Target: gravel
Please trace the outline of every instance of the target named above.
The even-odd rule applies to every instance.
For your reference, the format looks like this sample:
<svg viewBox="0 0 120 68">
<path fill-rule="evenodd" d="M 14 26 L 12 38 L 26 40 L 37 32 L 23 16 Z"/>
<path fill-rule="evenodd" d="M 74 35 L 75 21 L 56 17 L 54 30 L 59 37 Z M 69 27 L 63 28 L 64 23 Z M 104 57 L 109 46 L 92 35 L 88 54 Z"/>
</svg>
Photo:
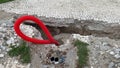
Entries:
<svg viewBox="0 0 120 68">
<path fill-rule="evenodd" d="M 15 1 L 7 3 L 1 4 L 0 5 L 0 10 L 4 10 L 8 12 L 12 12 L 20 14 L 37 14 L 39 16 L 53 17 L 60 18 L 67 18 L 84 19 L 91 19 L 103 21 L 108 21 L 110 23 L 116 23 L 120 22 L 120 6 L 119 8 L 120 4 L 120 0 L 83 0 L 85 1 L 81 0 L 33 0 L 35 1 L 29 0 L 15 0 Z"/>
<path fill-rule="evenodd" d="M 120 40 L 116 40 L 110 39 L 106 37 L 101 37 L 87 36 L 82 36 L 78 34 L 73 34 L 73 36 L 75 39 L 79 39 L 80 40 L 88 43 L 90 45 L 88 47 L 90 51 L 89 54 L 89 63 L 91 67 L 92 68 L 92 67 L 95 68 L 99 68 L 97 67 L 102 68 L 119 68 L 120 60 L 120 45 L 119 47 L 120 43 Z"/>
<path fill-rule="evenodd" d="M 14 29 L 13 31 L 13 27 L 11 27 L 13 24 L 8 20 L 3 20 L 5 21 L 0 21 L 0 29 L 1 27 L 0 32 L 2 35 L 0 37 L 0 68 L 30 68 L 30 64 L 24 64 L 24 65 L 19 62 L 18 63 L 18 58 L 12 57 L 14 58 L 9 57 L 7 53 L 11 48 L 10 49 L 10 45 L 16 46 L 14 45 L 19 45 L 19 40 L 20 38 L 16 35 L 15 34 Z M 9 24 L 11 23 L 11 25 Z"/>
</svg>

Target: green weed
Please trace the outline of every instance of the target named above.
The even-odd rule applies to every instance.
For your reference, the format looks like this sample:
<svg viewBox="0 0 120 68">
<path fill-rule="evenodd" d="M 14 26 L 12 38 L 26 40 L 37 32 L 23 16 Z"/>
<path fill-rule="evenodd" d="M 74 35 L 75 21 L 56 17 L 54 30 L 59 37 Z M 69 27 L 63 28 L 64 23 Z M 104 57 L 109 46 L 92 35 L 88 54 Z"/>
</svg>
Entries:
<svg viewBox="0 0 120 68">
<path fill-rule="evenodd" d="M 16 46 L 11 46 L 12 49 L 8 52 L 9 56 L 13 57 L 16 56 L 20 56 L 20 61 L 23 63 L 30 63 L 31 59 L 30 54 L 30 50 L 29 46 L 26 45 L 26 42 L 23 41 L 19 46 L 15 47 Z"/>
<path fill-rule="evenodd" d="M 88 58 L 88 54 L 89 50 L 87 48 L 88 44 L 80 41 L 78 40 L 77 39 L 74 43 L 75 46 L 77 46 L 78 52 L 77 53 L 79 58 L 78 61 L 78 68 L 81 68 L 85 66 L 86 65 L 87 65 Z"/>
<path fill-rule="evenodd" d="M 10 1 L 14 1 L 12 0 L 0 0 L 0 4 L 3 3 L 9 2 Z"/>
</svg>

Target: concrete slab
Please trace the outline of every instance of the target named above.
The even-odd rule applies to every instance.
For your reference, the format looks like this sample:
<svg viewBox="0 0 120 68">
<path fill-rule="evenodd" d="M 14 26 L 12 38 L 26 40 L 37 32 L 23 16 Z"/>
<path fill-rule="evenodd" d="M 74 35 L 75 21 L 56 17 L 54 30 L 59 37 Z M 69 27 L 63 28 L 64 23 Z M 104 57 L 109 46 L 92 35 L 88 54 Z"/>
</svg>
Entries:
<svg viewBox="0 0 120 68">
<path fill-rule="evenodd" d="M 35 1 L 31 0 L 15 0 L 15 1 L 7 3 L 1 4 L 0 5 L 0 10 L 4 10 L 8 12 L 12 12 L 20 14 L 37 14 L 39 16 L 53 17 L 60 18 L 70 18 L 81 19 L 79 20 L 83 19 L 85 20 L 88 19 L 92 19 L 97 20 L 106 21 L 110 23 L 118 23 L 120 21 L 119 17 L 120 19 L 120 0 L 33 0 Z"/>
</svg>

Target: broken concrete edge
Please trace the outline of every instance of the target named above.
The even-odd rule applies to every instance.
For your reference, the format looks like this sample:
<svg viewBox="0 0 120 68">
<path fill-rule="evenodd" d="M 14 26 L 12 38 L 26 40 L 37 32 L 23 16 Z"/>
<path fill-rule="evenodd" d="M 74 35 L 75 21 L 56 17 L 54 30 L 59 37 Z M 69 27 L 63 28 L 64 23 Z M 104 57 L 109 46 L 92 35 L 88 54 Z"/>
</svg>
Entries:
<svg viewBox="0 0 120 68">
<path fill-rule="evenodd" d="M 44 22 L 44 23 L 48 28 L 52 34 L 52 35 L 56 35 L 62 33 L 68 33 L 72 34 L 74 33 L 84 35 L 91 35 L 103 37 L 108 37 L 114 39 L 120 39 L 120 24 L 118 23 L 119 24 L 115 23 L 108 23 L 103 21 L 89 20 L 81 20 L 70 18 L 60 18 L 48 17 L 42 16 L 32 15 L 34 16 L 40 19 L 40 20 Z M 34 27 L 38 29 L 39 31 L 40 29 L 34 22 L 30 21 L 25 21 L 24 24 L 33 26 Z M 17 15 L 13 17 L 13 22 L 14 24 L 15 20 L 19 18 L 20 16 L 25 15 L 27 14 L 24 14 L 20 15 L 22 14 L 17 14 Z"/>
</svg>

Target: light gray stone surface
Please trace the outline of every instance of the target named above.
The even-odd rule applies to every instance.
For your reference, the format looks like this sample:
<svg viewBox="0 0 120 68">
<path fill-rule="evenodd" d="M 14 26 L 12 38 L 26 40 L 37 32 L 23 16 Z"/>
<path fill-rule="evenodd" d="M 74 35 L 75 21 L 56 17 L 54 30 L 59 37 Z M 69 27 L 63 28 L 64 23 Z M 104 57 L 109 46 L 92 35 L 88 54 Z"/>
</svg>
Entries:
<svg viewBox="0 0 120 68">
<path fill-rule="evenodd" d="M 72 18 L 86 20 L 91 19 L 103 21 L 106 21 L 110 23 L 119 23 L 120 21 L 120 9 L 119 11 L 120 7 L 119 8 L 120 4 L 120 1 L 118 0 L 83 0 L 85 1 L 81 0 L 33 0 L 35 1 L 29 0 L 15 0 L 15 1 L 8 3 L 1 4 L 0 7 L 1 10 L 5 10 L 7 12 L 13 12 L 19 14 L 30 14 L 34 15 L 35 14 L 41 16 L 51 17 L 60 18 Z"/>
</svg>

